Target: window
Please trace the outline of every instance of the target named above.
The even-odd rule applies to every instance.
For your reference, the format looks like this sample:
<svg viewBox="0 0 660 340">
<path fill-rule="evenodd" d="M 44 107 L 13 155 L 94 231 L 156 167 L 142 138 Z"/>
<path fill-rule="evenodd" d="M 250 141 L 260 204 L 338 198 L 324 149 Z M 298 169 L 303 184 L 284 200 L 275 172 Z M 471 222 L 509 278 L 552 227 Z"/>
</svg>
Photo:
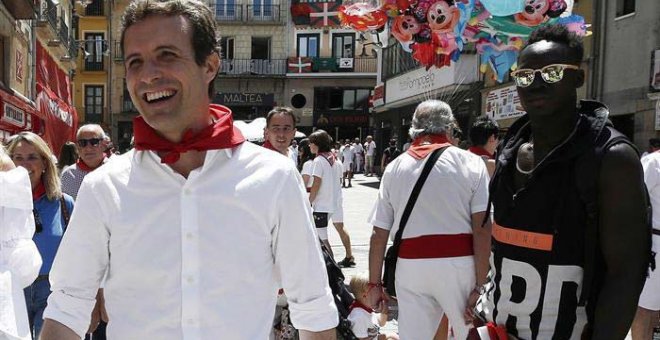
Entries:
<svg viewBox="0 0 660 340">
<path fill-rule="evenodd" d="M 616 17 L 618 17 L 633 13 L 635 12 L 635 0 L 616 0 Z"/>
<path fill-rule="evenodd" d="M 104 16 L 103 0 L 93 0 L 91 4 L 87 5 L 85 8 L 85 16 Z"/>
<path fill-rule="evenodd" d="M 260 19 L 267 19 L 273 17 L 273 11 L 272 0 L 254 0 L 253 5 L 253 18 Z"/>
<path fill-rule="evenodd" d="M 223 37 L 220 41 L 221 51 L 222 55 L 222 59 L 227 60 L 235 59 L 234 58 L 234 38 L 232 37 Z"/>
<path fill-rule="evenodd" d="M 332 55 L 335 58 L 354 58 L 354 41 L 355 35 L 352 33 L 345 33 L 341 34 L 333 34 Z"/>
<path fill-rule="evenodd" d="M 297 37 L 297 57 L 319 57 L 320 34 L 298 34 Z"/>
<path fill-rule="evenodd" d="M 270 49 L 271 41 L 270 37 L 252 37 L 251 46 L 251 59 L 258 59 L 265 60 L 270 59 Z"/>
<path fill-rule="evenodd" d="M 124 78 L 123 85 L 123 92 L 122 107 L 122 111 L 125 112 L 137 112 L 137 111 L 134 105 L 130 96 L 130 94 L 127 87 L 126 81 Z"/>
<path fill-rule="evenodd" d="M 361 112 L 368 109 L 368 101 L 371 89 L 357 89 L 335 88 L 315 88 L 315 105 L 314 109 L 321 111 L 359 111 Z"/>
<path fill-rule="evenodd" d="M 216 0 L 215 12 L 217 20 L 236 20 L 236 9 L 235 0 Z"/>
<path fill-rule="evenodd" d="M 85 71 L 100 71 L 104 70 L 104 66 L 103 59 L 104 55 L 107 51 L 107 44 L 104 39 L 104 33 L 85 33 L 84 51 L 85 63 Z"/>
<path fill-rule="evenodd" d="M 85 85 L 85 121 L 88 123 L 101 123 L 103 118 L 104 88 L 102 85 Z"/>
</svg>

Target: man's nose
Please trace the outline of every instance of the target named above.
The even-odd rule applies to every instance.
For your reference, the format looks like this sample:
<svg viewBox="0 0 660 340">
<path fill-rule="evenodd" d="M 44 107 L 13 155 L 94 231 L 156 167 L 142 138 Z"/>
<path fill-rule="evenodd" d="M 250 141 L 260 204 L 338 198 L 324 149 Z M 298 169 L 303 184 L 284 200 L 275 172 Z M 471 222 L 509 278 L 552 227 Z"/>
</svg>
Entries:
<svg viewBox="0 0 660 340">
<path fill-rule="evenodd" d="M 156 81 L 161 78 L 162 74 L 161 68 L 156 61 L 144 61 L 141 74 L 141 78 L 143 82 L 148 83 L 152 83 Z"/>
</svg>

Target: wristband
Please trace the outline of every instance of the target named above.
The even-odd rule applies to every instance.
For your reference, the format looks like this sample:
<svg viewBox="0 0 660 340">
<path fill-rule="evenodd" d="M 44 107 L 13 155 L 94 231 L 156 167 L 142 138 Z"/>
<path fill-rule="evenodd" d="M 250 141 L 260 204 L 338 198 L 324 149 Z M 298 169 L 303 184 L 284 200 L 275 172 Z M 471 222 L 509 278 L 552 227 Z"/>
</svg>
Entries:
<svg viewBox="0 0 660 340">
<path fill-rule="evenodd" d="M 377 287 L 383 287 L 383 286 L 382 282 L 372 283 L 373 282 L 368 282 L 367 286 L 370 288 Z"/>
</svg>

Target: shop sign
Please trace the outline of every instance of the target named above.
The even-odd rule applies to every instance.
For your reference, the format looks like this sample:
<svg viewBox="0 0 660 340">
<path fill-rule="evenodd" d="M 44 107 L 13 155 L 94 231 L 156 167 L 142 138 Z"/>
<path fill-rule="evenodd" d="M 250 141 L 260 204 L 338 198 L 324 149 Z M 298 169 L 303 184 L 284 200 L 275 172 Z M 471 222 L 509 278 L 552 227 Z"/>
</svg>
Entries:
<svg viewBox="0 0 660 340">
<path fill-rule="evenodd" d="M 515 85 L 508 86 L 486 92 L 486 96 L 484 114 L 490 118 L 495 120 L 499 120 L 518 117 L 525 114 L 521 105 Z"/>
<path fill-rule="evenodd" d="M 374 88 L 374 90 L 372 98 L 373 102 L 373 106 L 376 107 L 384 105 L 385 88 L 384 84 L 381 83 Z"/>
<path fill-rule="evenodd" d="M 2 118 L 1 116 L 0 120 L 15 126 L 21 128 L 25 127 L 27 123 L 27 120 L 25 111 L 5 102 L 3 105 Z"/>
<path fill-rule="evenodd" d="M 213 101 L 215 103 L 224 105 L 229 106 L 272 106 L 274 103 L 274 94 L 270 93 L 254 93 L 245 92 L 241 93 L 217 93 Z"/>
</svg>

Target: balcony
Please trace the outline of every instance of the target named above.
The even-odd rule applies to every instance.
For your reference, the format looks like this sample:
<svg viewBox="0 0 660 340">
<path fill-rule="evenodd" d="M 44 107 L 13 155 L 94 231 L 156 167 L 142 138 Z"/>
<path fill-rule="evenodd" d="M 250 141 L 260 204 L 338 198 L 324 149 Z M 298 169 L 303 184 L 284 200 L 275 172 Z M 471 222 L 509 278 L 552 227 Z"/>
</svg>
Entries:
<svg viewBox="0 0 660 340">
<path fill-rule="evenodd" d="M 2 0 L 2 2 L 13 17 L 17 20 L 33 19 L 35 18 L 36 10 L 33 0 Z"/>
<path fill-rule="evenodd" d="M 221 22 L 236 22 L 238 23 L 243 22 L 243 9 L 242 5 L 224 5 L 220 6 L 216 5 L 215 8 L 215 15 L 216 21 Z"/>
<path fill-rule="evenodd" d="M 377 71 L 377 59 L 372 57 L 362 58 L 336 58 L 332 57 L 326 58 L 302 58 L 311 61 L 311 68 L 299 68 L 297 57 L 293 57 L 289 58 L 288 73 L 292 74 L 305 73 L 371 73 L 375 74 Z"/>
<path fill-rule="evenodd" d="M 222 61 L 221 68 L 218 74 L 231 76 L 232 75 L 246 75 L 269 76 L 284 76 L 286 73 L 286 60 L 282 59 L 272 59 L 268 60 L 256 59 L 227 59 Z"/>
<path fill-rule="evenodd" d="M 226 24 L 232 23 L 237 24 L 251 23 L 256 24 L 269 24 L 284 25 L 280 10 L 280 5 L 223 5 L 216 4 L 214 7 L 216 21 Z"/>
<path fill-rule="evenodd" d="M 93 2 L 85 7 L 85 16 L 104 16 L 104 13 L 103 0 L 94 0 Z"/>
<path fill-rule="evenodd" d="M 113 57 L 115 62 L 119 63 L 123 63 L 124 59 L 123 54 L 123 52 L 121 48 L 121 41 L 119 40 L 115 40 L 114 43 Z"/>
<path fill-rule="evenodd" d="M 247 21 L 250 22 L 276 23 L 280 22 L 280 5 L 247 5 Z"/>
<path fill-rule="evenodd" d="M 383 55 L 383 64 L 382 75 L 383 81 L 417 68 L 421 66 L 416 60 L 414 60 L 411 53 L 404 51 L 399 43 L 395 43 L 382 49 Z"/>
<path fill-rule="evenodd" d="M 49 41 L 58 39 L 58 25 L 57 8 L 52 0 L 42 0 L 37 19 L 37 25 L 39 28 L 39 33 L 43 34 L 45 40 Z"/>
<path fill-rule="evenodd" d="M 122 113 L 134 113 L 138 112 L 130 97 L 130 96 L 126 90 L 125 90 L 123 95 L 121 99 L 122 106 Z"/>
</svg>

